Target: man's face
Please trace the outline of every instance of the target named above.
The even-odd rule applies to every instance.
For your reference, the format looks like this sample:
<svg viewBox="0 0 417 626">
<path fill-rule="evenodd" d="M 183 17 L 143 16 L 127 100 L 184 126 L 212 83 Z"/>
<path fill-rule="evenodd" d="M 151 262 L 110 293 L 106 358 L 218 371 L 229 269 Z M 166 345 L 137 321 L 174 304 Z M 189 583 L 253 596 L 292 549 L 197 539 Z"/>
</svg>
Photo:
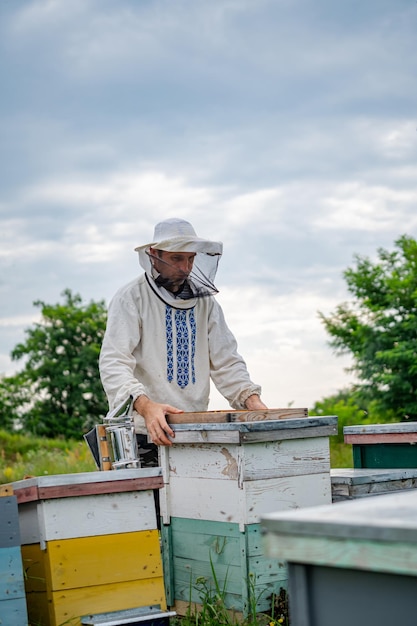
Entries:
<svg viewBox="0 0 417 626">
<path fill-rule="evenodd" d="M 170 290 L 175 292 L 179 289 L 189 275 L 193 267 L 195 253 L 183 252 L 169 252 L 150 248 L 150 254 L 152 258 L 154 267 L 161 276 L 169 281 L 167 287 Z"/>
</svg>

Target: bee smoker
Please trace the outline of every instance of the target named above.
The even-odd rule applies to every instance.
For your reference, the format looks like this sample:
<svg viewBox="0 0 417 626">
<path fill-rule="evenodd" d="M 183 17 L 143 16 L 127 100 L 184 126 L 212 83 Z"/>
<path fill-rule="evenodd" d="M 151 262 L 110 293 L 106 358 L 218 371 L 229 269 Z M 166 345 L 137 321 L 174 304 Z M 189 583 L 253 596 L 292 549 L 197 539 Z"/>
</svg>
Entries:
<svg viewBox="0 0 417 626">
<path fill-rule="evenodd" d="M 88 432 L 84 437 L 91 451 L 98 469 L 103 470 L 140 468 L 140 463 L 136 436 L 132 414 L 133 407 L 131 397 L 129 399 L 108 413 L 103 419 L 103 424 L 96 425 L 93 429 Z"/>
</svg>

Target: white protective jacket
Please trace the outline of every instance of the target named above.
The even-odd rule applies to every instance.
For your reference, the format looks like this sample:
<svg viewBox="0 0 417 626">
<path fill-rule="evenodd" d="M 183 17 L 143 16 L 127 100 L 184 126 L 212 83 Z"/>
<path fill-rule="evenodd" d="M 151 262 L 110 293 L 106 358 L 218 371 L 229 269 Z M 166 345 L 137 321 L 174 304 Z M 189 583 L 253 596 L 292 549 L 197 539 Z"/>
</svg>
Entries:
<svg viewBox="0 0 417 626">
<path fill-rule="evenodd" d="M 219 391 L 235 410 L 244 409 L 246 399 L 253 394 L 260 394 L 262 389 L 251 381 L 244 361 L 237 351 L 237 342 L 226 324 L 221 307 L 213 296 L 184 300 L 174 298 L 163 289 L 156 288 L 151 278 L 145 273 L 117 291 L 109 305 L 107 326 L 101 350 L 99 363 L 101 379 L 111 410 L 132 396 L 133 401 L 144 393 L 153 401 L 172 405 L 185 411 L 205 412 L 209 406 L 210 377 Z M 143 417 L 135 415 L 136 432 L 147 433 Z"/>
</svg>

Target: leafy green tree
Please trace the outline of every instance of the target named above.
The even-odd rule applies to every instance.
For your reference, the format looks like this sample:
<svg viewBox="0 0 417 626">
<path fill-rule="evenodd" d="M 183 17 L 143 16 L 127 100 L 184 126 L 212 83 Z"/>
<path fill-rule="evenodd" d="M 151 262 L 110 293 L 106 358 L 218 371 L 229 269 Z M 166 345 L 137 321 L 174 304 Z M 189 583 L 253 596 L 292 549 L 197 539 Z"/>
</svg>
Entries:
<svg viewBox="0 0 417 626">
<path fill-rule="evenodd" d="M 81 296 L 66 289 L 63 293 L 64 300 L 62 304 L 49 305 L 41 301 L 34 302 L 34 306 L 41 307 L 42 320 L 26 331 L 26 341 L 17 345 L 10 354 L 13 360 L 24 360 L 24 368 L 16 376 L 4 378 L 0 387 L 0 411 L 9 404 L 14 422 L 18 421 L 27 430 L 38 436 L 73 438 L 80 438 L 107 410 L 107 403 L 98 373 L 98 357 L 106 323 L 106 310 L 104 301 L 83 304 Z M 8 425 L 4 419 L 0 417 L 0 424 Z M 12 399 L 17 388 L 20 392 Z"/>
<path fill-rule="evenodd" d="M 332 315 L 326 316 L 319 312 L 321 319 L 331 337 L 330 344 L 338 354 L 351 353 L 354 363 L 352 370 L 360 382 L 357 389 L 367 402 L 373 401 L 377 411 L 384 412 L 398 419 L 417 419 L 417 242 L 411 237 L 404 235 L 395 242 L 395 250 L 390 252 L 382 248 L 378 250 L 378 258 L 374 263 L 367 257 L 355 256 L 356 267 L 348 268 L 344 273 L 348 289 L 353 297 L 353 302 L 340 304 Z"/>
<path fill-rule="evenodd" d="M 21 407 L 26 401 L 26 396 L 23 382 L 19 374 L 14 376 L 0 378 L 0 428 L 7 430 L 13 430 L 20 422 Z"/>
<path fill-rule="evenodd" d="M 335 442 L 340 443 L 344 442 L 343 428 L 347 426 L 368 424 L 372 423 L 376 424 L 395 420 L 393 414 L 385 411 L 382 415 L 375 401 L 366 402 L 363 397 L 360 391 L 353 388 L 348 388 L 342 390 L 331 396 L 326 397 L 316 402 L 310 412 L 311 415 L 337 415 L 338 419 L 338 435 L 330 439 L 331 444 Z"/>
</svg>

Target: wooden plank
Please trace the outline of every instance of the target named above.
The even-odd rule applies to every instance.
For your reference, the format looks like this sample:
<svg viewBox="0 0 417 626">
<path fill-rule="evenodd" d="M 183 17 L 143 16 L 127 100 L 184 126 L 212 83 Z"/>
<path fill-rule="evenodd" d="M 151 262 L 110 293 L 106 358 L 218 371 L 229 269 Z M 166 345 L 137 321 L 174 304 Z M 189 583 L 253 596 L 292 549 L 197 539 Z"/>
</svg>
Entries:
<svg viewBox="0 0 417 626">
<path fill-rule="evenodd" d="M 48 558 L 47 587 L 53 591 L 100 585 L 112 584 L 132 580 L 140 580 L 154 578 L 162 578 L 162 563 L 159 544 L 159 534 L 157 530 L 153 530 L 91 537 L 86 537 L 47 542 Z"/>
<path fill-rule="evenodd" d="M 286 408 L 280 409 L 276 409 L 258 410 L 254 411 L 246 410 L 235 410 L 227 411 L 221 410 L 217 411 L 195 412 L 185 412 L 181 414 L 166 414 L 167 421 L 171 424 L 190 424 L 244 422 L 249 422 L 271 420 L 292 419 L 308 417 L 308 408 Z"/>
<path fill-rule="evenodd" d="M 154 497 L 152 491 L 137 491 L 124 493 L 104 494 L 97 496 L 71 497 L 59 499 L 44 500 L 38 503 L 38 520 L 40 540 L 43 548 L 46 541 L 101 535 L 110 535 L 123 532 L 131 532 L 141 530 L 151 530 L 157 527 Z"/>
<path fill-rule="evenodd" d="M 175 598 L 185 599 L 189 596 L 191 587 L 195 592 L 190 599 L 196 601 L 201 598 L 196 589 L 196 582 L 198 586 L 198 579 L 204 579 L 208 585 L 211 581 L 212 591 L 215 591 L 214 584 L 212 566 L 208 558 L 203 560 L 186 558 L 184 559 L 174 556 L 173 561 L 175 576 Z M 233 563 L 223 563 L 217 562 L 213 567 L 221 589 L 227 582 L 227 591 L 241 597 L 242 574 L 241 568 Z"/>
<path fill-rule="evenodd" d="M 388 481 L 405 481 L 417 478 L 417 468 L 389 468 L 385 469 L 361 468 L 332 468 L 330 472 L 332 483 L 352 485 L 359 485 L 380 482 L 384 483 Z"/>
<path fill-rule="evenodd" d="M 19 598 L 11 599 L 0 602 L 0 624 L 11 625 L 27 626 L 28 622 L 26 599 L 24 598 Z"/>
<path fill-rule="evenodd" d="M 0 485 L 0 497 L 11 496 L 13 496 L 13 486 L 10 484 L 2 484 L 4 485 Z"/>
<path fill-rule="evenodd" d="M 332 498 L 333 502 L 349 499 L 353 499 L 375 495 L 381 495 L 393 492 L 399 492 L 417 488 L 417 469 L 356 469 L 336 470 L 331 470 Z"/>
<path fill-rule="evenodd" d="M 40 477 L 14 482 L 13 488 L 19 504 L 40 499 L 60 498 L 76 496 L 93 495 L 133 491 L 139 491 L 160 488 L 162 484 L 162 473 L 160 468 L 140 468 L 132 470 L 101 471 L 73 474 Z"/>
<path fill-rule="evenodd" d="M 169 520 L 170 516 L 226 522 L 238 522 L 240 516 L 237 485 L 233 481 L 196 479 L 190 478 L 177 479 L 171 475 L 169 487 L 165 487 L 161 493 L 167 492 L 166 497 L 161 498 L 160 504 L 161 508 L 161 514 L 164 520 Z M 167 511 L 164 506 L 170 507 Z"/>
<path fill-rule="evenodd" d="M 81 626 L 81 617 L 86 615 L 131 609 L 141 606 L 160 605 L 161 610 L 166 610 L 166 602 L 162 579 L 156 578 L 105 585 L 98 585 L 94 587 L 85 587 L 48 593 L 32 593 L 27 596 L 29 618 L 33 619 L 33 623 L 48 624 L 48 626 L 61 626 L 66 623 L 75 626 Z M 42 616 L 42 620 L 34 621 L 37 616 Z"/>
<path fill-rule="evenodd" d="M 212 478 L 237 481 L 240 485 L 247 480 L 255 480 L 295 475 L 322 473 L 330 470 L 330 455 L 328 438 L 323 438 L 283 440 L 272 442 L 257 442 L 247 446 L 238 446 L 234 444 L 213 444 L 209 446 L 202 444 L 177 444 L 165 451 L 168 461 L 168 471 L 177 477 Z M 169 476 L 164 476 L 165 483 L 169 482 Z"/>
<path fill-rule="evenodd" d="M 284 559 L 288 562 L 321 565 L 327 567 L 340 567 L 417 576 L 417 545 L 401 542 L 388 542 L 361 540 L 337 537 L 299 536 L 294 536 L 267 531 L 263 539 L 265 552 L 268 557 Z M 343 503 L 332 506 L 343 506 Z"/>
<path fill-rule="evenodd" d="M 344 434 L 365 434 L 410 433 L 417 433 L 417 422 L 413 421 L 409 422 L 394 422 L 379 424 L 371 424 L 361 425 L 345 426 L 343 429 Z"/>
<path fill-rule="evenodd" d="M 44 499 L 59 498 L 117 493 L 122 493 L 126 492 L 150 490 L 161 488 L 163 485 L 162 475 L 149 478 L 141 478 L 128 480 L 121 482 L 116 482 L 112 481 L 93 484 L 78 484 L 62 486 L 38 487 L 38 499 Z"/>
<path fill-rule="evenodd" d="M 242 433 L 240 437 L 242 443 L 264 442 L 271 441 L 293 439 L 299 439 L 319 437 L 327 437 L 337 435 L 337 423 L 327 425 L 319 425 L 308 427 L 302 429 L 290 429 L 282 431 L 269 432 L 265 431 Z"/>
<path fill-rule="evenodd" d="M 20 535 L 18 513 L 17 500 L 15 496 L 5 496 L 0 498 L 0 549 L 3 548 L 15 546 L 20 546 Z"/>
<path fill-rule="evenodd" d="M 330 471 L 330 450 L 328 437 L 316 437 L 312 438 L 282 440 L 273 442 L 255 443 L 244 447 L 245 452 L 242 467 L 242 481 L 274 478 L 299 475 L 321 474 Z"/>
<path fill-rule="evenodd" d="M 417 491 L 413 489 L 399 494 L 389 494 L 382 498 L 364 498 L 331 506 L 312 507 L 290 512 L 274 513 L 264 516 L 262 522 L 263 528 L 293 535 L 312 535 L 363 540 L 410 542 L 417 544 Z"/>
<path fill-rule="evenodd" d="M 209 562 L 211 558 L 214 565 L 219 564 L 226 566 L 230 563 L 235 563 L 239 562 L 240 556 L 240 543 L 241 535 L 238 524 L 233 524 L 234 530 L 232 535 L 229 533 L 231 525 L 227 523 L 216 523 L 220 526 L 215 534 L 210 528 L 209 524 L 214 522 L 207 522 L 204 520 L 189 520 L 188 531 L 179 531 L 175 524 L 172 530 L 175 541 L 173 545 L 173 556 L 186 560 L 204 561 Z M 226 527 L 223 532 L 222 526 Z"/>
<path fill-rule="evenodd" d="M 173 425 L 173 429 L 175 433 L 174 443 L 201 443 L 205 444 L 220 443 L 235 443 L 239 444 L 256 442 L 260 442 L 319 437 L 323 437 L 337 435 L 337 421 L 331 424 L 307 426 L 302 428 L 284 429 L 265 428 L 257 430 L 253 429 L 241 430 L 233 428 L 237 424 L 228 424 L 186 425 Z M 263 426 L 274 426 L 280 422 L 263 422 Z M 250 424 L 238 424 L 244 426 L 253 426 L 260 423 Z M 222 429 L 214 429 L 213 426 L 222 426 Z M 182 428 L 192 426 L 196 428 Z M 225 427 L 232 427 L 228 429 Z"/>
<path fill-rule="evenodd" d="M 19 503 L 28 502 L 35 500 L 49 500 L 52 498 L 69 498 L 77 496 L 84 496 L 97 495 L 109 493 L 123 493 L 131 491 L 145 491 L 151 489 L 159 489 L 163 486 L 162 476 L 155 476 L 148 478 L 134 478 L 118 482 L 114 481 L 82 484 L 78 483 L 71 485 L 58 485 L 46 487 L 31 487 L 19 489 L 14 489 Z"/>
<path fill-rule="evenodd" d="M 417 432 L 408 432 L 404 433 L 398 432 L 394 432 L 390 433 L 375 433 L 353 434 L 344 434 L 344 442 L 347 444 L 359 444 L 363 445 L 368 444 L 379 444 L 396 443 L 413 444 L 417 442 Z"/>
<path fill-rule="evenodd" d="M 175 437 L 172 441 L 176 444 L 174 445 L 184 443 L 186 444 L 191 443 L 205 444 L 220 443 L 230 444 L 231 443 L 240 444 L 241 440 L 240 432 L 235 430 L 231 431 L 219 430 L 177 430 L 178 425 L 173 425 L 173 429 L 175 432 Z"/>
<path fill-rule="evenodd" d="M 256 481 L 251 481 L 244 483 L 245 499 L 245 524 L 259 523 L 261 516 L 268 513 L 322 505 L 331 503 L 331 484 L 328 472 L 321 474 L 303 475 Z"/>
<path fill-rule="evenodd" d="M 244 482 L 241 490 L 235 482 L 216 479 L 211 480 L 187 478 L 179 478 L 171 475 L 167 501 L 170 507 L 169 511 L 163 510 L 161 500 L 161 512 L 164 517 L 185 517 L 193 519 L 201 519 L 242 524 L 249 524 L 259 522 L 260 515 L 270 512 L 329 503 L 331 502 L 331 492 L 330 477 L 328 473 L 323 473 Z"/>
<path fill-rule="evenodd" d="M 12 547 L 4 547 L 0 549 L 0 603 L 5 600 L 16 598 L 25 597 L 22 558 L 20 546 L 14 546 Z"/>
<path fill-rule="evenodd" d="M 199 590 L 209 587 L 214 588 L 213 569 L 220 588 L 224 591 L 227 606 L 248 613 L 249 603 L 256 602 L 258 611 L 267 609 L 270 605 L 270 595 L 286 584 L 287 574 L 285 566 L 274 559 L 266 559 L 262 554 L 262 550 L 258 548 L 255 556 L 249 554 L 248 543 L 249 533 L 255 535 L 254 527 L 246 527 L 245 532 L 241 532 L 238 524 L 225 523 L 201 520 L 193 520 L 182 518 L 172 518 L 170 559 L 173 564 L 173 571 L 171 575 L 175 582 L 173 594 L 175 599 L 175 605 L 187 599 L 197 602 L 202 600 Z M 204 586 L 198 585 L 198 578 L 204 579 Z M 256 532 L 260 535 L 259 524 Z M 253 548 L 254 541 L 250 541 Z"/>
</svg>

